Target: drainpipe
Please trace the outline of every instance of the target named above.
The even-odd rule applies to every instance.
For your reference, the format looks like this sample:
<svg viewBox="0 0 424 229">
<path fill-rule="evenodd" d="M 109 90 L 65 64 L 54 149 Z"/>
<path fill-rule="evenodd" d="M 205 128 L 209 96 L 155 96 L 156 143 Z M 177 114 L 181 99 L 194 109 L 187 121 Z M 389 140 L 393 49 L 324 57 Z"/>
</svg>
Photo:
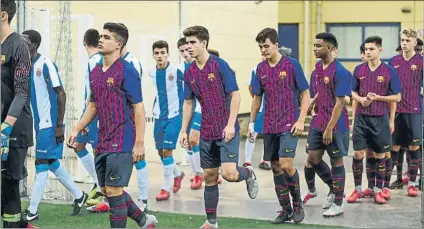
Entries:
<svg viewBox="0 0 424 229">
<path fill-rule="evenodd" d="M 310 33 L 309 35 L 310 27 L 310 4 L 308 0 L 305 0 L 304 3 L 304 62 L 303 67 L 305 74 L 309 75 L 309 55 L 310 51 L 309 47 Z"/>
</svg>

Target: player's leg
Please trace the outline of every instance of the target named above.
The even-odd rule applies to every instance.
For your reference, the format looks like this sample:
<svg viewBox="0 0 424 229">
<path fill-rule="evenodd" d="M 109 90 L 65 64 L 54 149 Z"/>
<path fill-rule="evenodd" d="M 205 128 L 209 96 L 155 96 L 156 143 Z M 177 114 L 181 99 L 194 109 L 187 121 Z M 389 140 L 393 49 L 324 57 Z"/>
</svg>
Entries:
<svg viewBox="0 0 424 229">
<path fill-rule="evenodd" d="M 402 165 L 399 166 L 399 158 L 401 147 L 405 140 L 405 127 L 403 127 L 407 124 L 404 122 L 403 114 L 397 114 L 395 118 L 395 129 L 393 134 L 392 137 L 393 144 L 391 152 L 391 156 L 392 164 L 397 166 L 397 172 L 398 174 L 400 169 L 400 174 L 402 174 Z M 398 179 L 391 184 L 389 186 L 389 188 L 394 189 L 403 189 L 402 176 L 400 176 L 400 179 Z M 386 182 L 389 183 L 390 182 L 391 174 L 387 174 L 386 178 Z M 387 187 L 386 183 L 385 184 L 385 187 Z"/>
<path fill-rule="evenodd" d="M 255 137 L 255 141 L 258 133 L 263 133 L 263 125 L 264 113 L 262 112 L 260 112 L 257 117 L 254 125 Z M 259 168 L 265 170 L 271 170 L 271 162 L 265 158 L 265 153 L 266 152 L 262 151 L 261 160 L 259 164 Z M 253 145 L 252 152 L 253 154 L 254 147 Z"/>
<path fill-rule="evenodd" d="M 154 124 L 154 133 L 155 145 L 162 162 L 164 171 L 164 182 L 160 191 L 156 196 L 156 200 L 160 201 L 161 200 L 166 200 L 170 198 L 170 187 L 172 180 L 173 174 L 172 176 L 173 169 L 172 164 L 173 166 L 173 159 L 167 159 L 164 161 L 163 149 L 164 145 L 165 128 L 166 124 L 166 120 L 155 119 Z"/>
<path fill-rule="evenodd" d="M 362 191 L 362 197 L 373 197 L 374 195 L 374 188 L 376 184 L 376 161 L 375 154 L 372 149 L 367 149 L 365 150 L 366 164 L 366 172 L 368 184 L 368 188 Z"/>
<path fill-rule="evenodd" d="M 98 178 L 99 185 L 102 191 L 103 196 L 105 196 L 105 197 L 101 202 L 96 205 L 91 206 L 87 208 L 87 211 L 93 213 L 102 213 L 109 212 L 110 208 L 108 201 L 106 197 L 106 190 L 105 186 L 106 178 L 106 163 L 107 155 L 109 154 L 103 153 L 96 153 L 94 158 L 95 164 L 96 173 Z"/>
<path fill-rule="evenodd" d="M 309 199 L 314 198 L 317 196 L 317 191 L 315 187 L 315 175 L 316 173 L 314 169 L 308 160 L 308 157 L 306 157 L 304 168 L 304 173 L 305 179 L 308 189 L 302 196 L 302 200 L 305 205 L 309 200 Z M 306 144 L 306 148 L 305 151 L 308 155 L 308 144 Z"/>
<path fill-rule="evenodd" d="M 203 171 L 201 167 L 200 160 L 201 162 L 200 155 L 200 150 L 199 146 L 200 138 L 200 130 L 196 129 L 197 128 L 195 124 L 193 122 L 192 128 L 191 128 L 189 137 L 190 141 L 190 145 L 192 149 L 192 159 L 193 157 L 192 163 L 193 163 L 192 167 L 194 168 L 195 174 L 195 175 L 191 184 L 191 189 L 195 189 L 193 190 L 199 189 L 202 187 L 203 179 Z M 198 127 L 200 128 L 200 124 Z"/>
<path fill-rule="evenodd" d="M 130 179 L 133 168 L 133 158 L 131 152 L 123 152 L 119 153 L 107 153 L 106 158 L 106 165 L 105 182 L 106 194 L 110 207 L 109 216 L 111 228 L 125 228 L 126 226 L 127 217 L 132 219 L 141 227 L 154 227 L 157 222 L 156 216 L 144 214 L 127 193 L 123 191 L 123 187 L 127 187 Z"/>
<path fill-rule="evenodd" d="M 344 164 L 344 157 L 348 155 L 349 143 L 349 131 L 343 132 L 333 133 L 332 142 L 327 148 L 327 152 L 330 156 L 332 168 L 333 186 L 335 197 L 334 203 L 328 210 L 323 213 L 323 216 L 328 217 L 332 217 L 340 215 L 344 213 L 343 201 L 344 195 L 346 175 Z"/>
<path fill-rule="evenodd" d="M 416 180 L 421 163 L 421 155 L 420 146 L 422 143 L 422 132 L 420 127 L 422 127 L 421 114 L 406 114 L 408 120 L 407 122 L 407 127 L 410 138 L 408 139 L 409 141 L 405 144 L 409 144 L 408 149 L 410 157 L 408 168 L 409 179 L 408 184 L 408 196 L 415 197 L 418 195 L 417 190 L 415 186 L 416 184 Z"/>
<path fill-rule="evenodd" d="M 278 136 L 279 145 L 279 149 L 278 153 L 279 157 L 279 161 L 281 168 L 285 175 L 288 184 L 288 188 L 290 192 L 292 198 L 293 216 L 293 220 L 295 223 L 299 223 L 304 220 L 305 215 L 301 198 L 299 175 L 297 170 L 294 166 L 294 159 L 297 147 L 298 137 L 293 135 L 290 131 L 286 131 Z"/>
<path fill-rule="evenodd" d="M 142 160 L 134 164 L 137 172 L 137 183 L 139 194 L 138 198 L 138 202 L 141 206 L 142 211 L 146 211 L 148 206 L 148 171 L 147 164 L 145 158 L 145 154 L 142 158 Z"/>
</svg>

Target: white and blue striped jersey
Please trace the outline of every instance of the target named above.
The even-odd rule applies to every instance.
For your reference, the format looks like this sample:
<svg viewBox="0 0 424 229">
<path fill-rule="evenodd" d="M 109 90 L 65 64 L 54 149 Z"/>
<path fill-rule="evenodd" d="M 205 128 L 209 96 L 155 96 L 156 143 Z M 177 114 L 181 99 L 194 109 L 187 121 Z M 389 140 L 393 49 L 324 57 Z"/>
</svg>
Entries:
<svg viewBox="0 0 424 229">
<path fill-rule="evenodd" d="M 31 93 L 30 102 L 34 119 L 34 127 L 37 132 L 42 129 L 53 127 L 57 126 L 58 116 L 58 102 L 57 94 L 54 90 L 55 87 L 63 86 L 60 78 L 58 69 L 56 65 L 49 59 L 43 55 L 39 55 L 32 63 L 31 74 Z"/>
<path fill-rule="evenodd" d="M 90 82 L 89 78 L 92 71 L 96 65 L 102 64 L 103 58 L 102 54 L 98 53 L 97 53 L 95 54 L 94 54 L 90 57 L 89 58 L 86 75 L 85 76 L 85 86 L 84 103 L 84 107 L 83 112 L 84 114 L 87 104 L 87 102 L 90 97 L 90 93 L 91 91 L 90 86 Z"/>
<path fill-rule="evenodd" d="M 132 64 L 136 70 L 139 74 L 139 77 L 141 81 L 142 79 L 142 74 L 143 74 L 142 70 L 142 66 L 141 64 L 133 54 L 129 52 L 127 52 L 125 56 L 122 58 L 126 61 Z"/>
<path fill-rule="evenodd" d="M 156 119 L 170 119 L 179 115 L 182 115 L 182 108 L 184 99 L 183 86 L 183 72 L 175 65 L 168 63 L 168 66 L 164 69 L 157 69 L 156 66 L 149 69 L 148 72 L 156 88 L 156 94 L 153 106 L 153 117 Z"/>
<path fill-rule="evenodd" d="M 252 86 L 253 79 L 255 76 L 256 75 L 257 65 L 256 65 L 253 69 L 251 73 L 251 77 L 250 86 Z M 264 108 L 264 105 L 265 95 L 263 95 L 262 98 L 261 106 L 259 112 L 263 112 Z"/>
<path fill-rule="evenodd" d="M 201 106 L 198 100 L 199 99 L 195 99 L 194 106 L 194 112 L 197 113 L 201 114 Z M 193 63 L 188 63 L 184 62 L 179 65 L 179 69 L 184 73 L 185 73 L 185 70 L 189 68 L 189 66 Z M 184 78 L 183 76 L 183 80 L 185 80 Z"/>
</svg>

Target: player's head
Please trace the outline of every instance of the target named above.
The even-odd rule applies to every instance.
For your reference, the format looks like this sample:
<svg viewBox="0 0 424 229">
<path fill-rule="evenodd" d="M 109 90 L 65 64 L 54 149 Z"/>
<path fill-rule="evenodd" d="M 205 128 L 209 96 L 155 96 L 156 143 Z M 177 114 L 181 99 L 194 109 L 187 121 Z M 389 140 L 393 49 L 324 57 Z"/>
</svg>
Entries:
<svg viewBox="0 0 424 229">
<path fill-rule="evenodd" d="M 378 59 L 380 59 L 380 55 L 383 50 L 382 45 L 382 38 L 378 36 L 369 36 L 371 37 L 367 37 L 364 42 L 365 44 L 365 51 L 366 57 L 368 61 L 372 61 Z"/>
<path fill-rule="evenodd" d="M 4 24 L 9 25 L 12 20 L 13 19 L 16 12 L 16 4 L 15 0 L 1 0 L 1 25 L 3 26 Z"/>
<path fill-rule="evenodd" d="M 290 56 L 292 52 L 292 49 L 284 46 L 282 46 L 277 50 L 279 51 L 281 55 L 286 56 Z"/>
<path fill-rule="evenodd" d="M 31 54 L 36 54 L 39 47 L 41 43 L 41 37 L 40 33 L 34 30 L 27 30 L 22 33 L 22 35 L 28 45 Z"/>
<path fill-rule="evenodd" d="M 423 40 L 419 38 L 417 38 L 417 45 L 415 47 L 415 51 L 421 55 L 423 55 Z"/>
<path fill-rule="evenodd" d="M 258 44 L 259 47 L 262 55 L 263 56 L 268 59 L 276 55 L 278 55 L 278 50 L 279 46 L 278 41 L 278 34 L 276 30 L 272 28 L 265 28 L 257 34 L 256 39 L 255 39 Z"/>
<path fill-rule="evenodd" d="M 211 54 L 216 56 L 219 57 L 220 57 L 219 51 L 218 51 L 214 49 L 208 49 L 207 51 Z"/>
<path fill-rule="evenodd" d="M 190 54 L 193 58 L 197 58 L 200 55 L 206 52 L 209 44 L 209 33 L 207 29 L 205 27 L 201 26 L 193 26 L 188 28 L 183 31 L 183 35 L 184 35 L 188 44 L 188 49 Z"/>
<path fill-rule="evenodd" d="M 399 45 L 396 49 L 395 51 L 399 53 L 397 54 L 402 54 L 403 53 L 401 45 Z"/>
<path fill-rule="evenodd" d="M 414 51 L 415 47 L 417 44 L 417 33 L 415 30 L 411 29 L 404 29 L 401 33 L 401 37 L 400 35 L 401 41 L 401 47 L 403 52 L 409 52 Z"/>
<path fill-rule="evenodd" d="M 159 40 L 159 41 L 154 42 L 152 46 L 153 53 L 153 57 L 158 65 L 163 65 L 167 64 L 169 55 L 169 46 L 167 42 L 163 40 Z"/>
<path fill-rule="evenodd" d="M 100 52 L 104 55 L 117 52 L 120 53 L 123 47 L 125 46 L 128 39 L 129 34 L 128 33 L 128 29 L 120 23 L 115 23 L 109 22 L 104 24 L 102 33 L 100 36 L 99 43 L 98 47 Z"/>
<path fill-rule="evenodd" d="M 365 53 L 365 43 L 362 43 L 360 47 L 360 49 L 361 61 L 363 62 L 367 61 Z"/>
<path fill-rule="evenodd" d="M 185 38 L 185 37 L 178 39 L 177 45 L 179 50 L 179 51 L 180 54 L 183 58 L 185 62 L 191 62 L 192 57 L 191 56 L 188 49 L 188 44 Z"/>
<path fill-rule="evenodd" d="M 331 54 L 334 58 L 335 50 L 337 49 L 338 45 L 336 37 L 331 33 L 325 32 L 323 33 L 319 33 L 315 36 L 314 47 L 313 51 L 316 58 L 323 58 Z"/>
<path fill-rule="evenodd" d="M 99 44 L 99 39 L 100 35 L 99 32 L 95 29 L 89 29 L 85 32 L 84 36 L 83 45 L 86 47 L 93 48 L 97 48 Z"/>
</svg>

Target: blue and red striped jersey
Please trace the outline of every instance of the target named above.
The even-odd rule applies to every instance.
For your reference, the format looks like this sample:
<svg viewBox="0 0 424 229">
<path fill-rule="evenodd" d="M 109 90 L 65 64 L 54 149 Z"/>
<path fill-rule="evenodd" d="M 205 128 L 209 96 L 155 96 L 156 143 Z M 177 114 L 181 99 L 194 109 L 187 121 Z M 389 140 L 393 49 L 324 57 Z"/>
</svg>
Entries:
<svg viewBox="0 0 424 229">
<path fill-rule="evenodd" d="M 378 68 L 373 71 L 371 71 L 369 67 L 368 62 L 365 62 L 355 67 L 354 74 L 353 73 L 352 91 L 357 92 L 359 96 L 366 97 L 370 92 L 381 96 L 385 96 L 393 94 L 397 94 L 401 92 L 401 86 L 400 81 L 396 72 L 393 68 L 386 64 L 387 63 L 382 62 Z M 389 110 L 388 103 L 380 101 L 374 101 L 367 107 L 363 107 L 362 104 L 358 103 L 357 110 L 357 114 L 361 114 L 371 116 L 380 116 L 388 114 Z"/>
<path fill-rule="evenodd" d="M 352 75 L 339 61 L 335 60 L 324 69 L 322 61 L 318 61 L 315 65 L 316 83 L 318 97 L 316 105 L 318 110 L 318 113 L 312 121 L 312 126 L 324 132 L 331 118 L 333 110 L 335 106 L 337 97 L 351 96 L 351 89 Z M 334 126 L 333 132 L 344 132 L 349 131 L 349 124 L 347 108 L 343 106 L 343 109 L 335 127 Z"/>
<path fill-rule="evenodd" d="M 90 74 L 90 80 L 91 94 L 90 101 L 96 103 L 99 120 L 99 137 L 98 144 L 95 151 L 101 153 L 106 152 L 132 152 L 135 140 L 134 110 L 132 105 L 143 102 L 141 86 L 141 82 L 138 71 L 130 63 L 119 57 L 104 73 L 101 65 L 97 65 Z"/>
<path fill-rule="evenodd" d="M 402 92 L 401 91 L 402 99 L 396 106 L 397 113 L 422 113 L 422 106 L 423 96 L 421 95 L 421 91 L 423 83 L 423 58 L 420 54 L 416 53 L 411 59 L 405 60 L 402 55 L 397 55 L 393 57 L 388 61 L 389 65 L 393 67 L 397 73 L 401 84 Z"/>
<path fill-rule="evenodd" d="M 286 131 L 290 131 L 292 127 L 299 117 L 300 111 L 300 93 L 309 88 L 305 75 L 299 62 L 291 57 L 282 57 L 278 63 L 273 67 L 269 66 L 268 59 L 258 64 L 256 74 L 254 78 L 252 86 L 254 94 L 258 96 L 265 96 L 264 109 L 264 124 L 263 133 L 267 134 L 282 133 Z"/>
<path fill-rule="evenodd" d="M 309 89 L 310 97 L 310 98 L 314 98 L 317 92 L 317 87 L 316 74 L 316 70 L 314 69 L 311 74 L 309 83 L 310 85 Z"/>
<path fill-rule="evenodd" d="M 200 134 L 200 138 L 207 140 L 217 140 L 223 138 L 223 131 L 228 122 L 230 111 L 231 98 L 230 93 L 239 90 L 234 73 L 227 63 L 222 59 L 211 54 L 203 69 L 199 69 L 196 63 L 191 64 L 189 68 L 185 72 L 185 81 L 184 94 L 186 100 L 198 99 L 201 106 L 202 114 Z M 239 130 L 239 125 L 237 119 L 234 127 L 237 133 Z"/>
</svg>

